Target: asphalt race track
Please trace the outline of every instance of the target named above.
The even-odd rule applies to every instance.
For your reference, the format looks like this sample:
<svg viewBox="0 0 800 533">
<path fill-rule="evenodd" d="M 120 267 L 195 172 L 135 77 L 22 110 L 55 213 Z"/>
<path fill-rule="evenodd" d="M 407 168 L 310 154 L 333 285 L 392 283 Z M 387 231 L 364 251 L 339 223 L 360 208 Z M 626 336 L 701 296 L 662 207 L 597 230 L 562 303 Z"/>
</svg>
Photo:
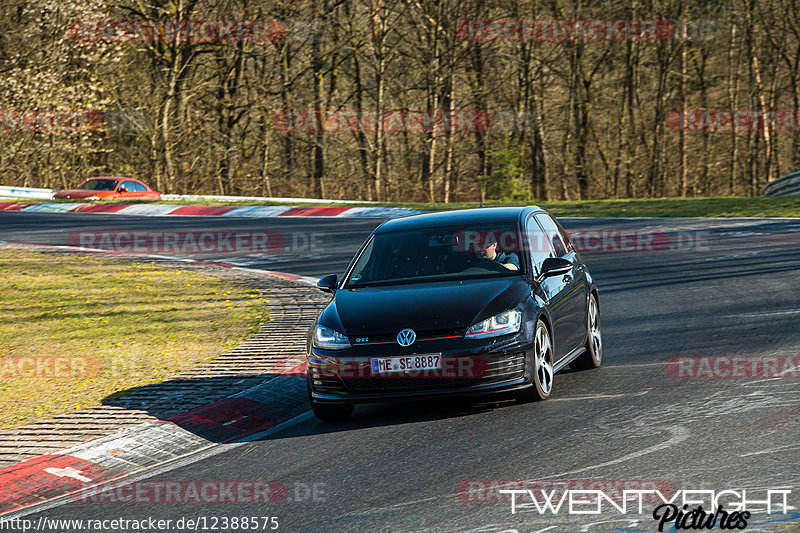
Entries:
<svg viewBox="0 0 800 533">
<path fill-rule="evenodd" d="M 289 272 L 319 277 L 328 273 L 343 270 L 352 256 L 375 226 L 383 221 L 378 219 L 357 219 L 278 217 L 265 219 L 181 216 L 159 217 L 143 217 L 119 215 L 102 215 L 18 213 L 0 213 L 0 241 L 19 241 L 37 244 L 80 245 L 82 235 L 106 232 L 148 232 L 152 233 L 189 232 L 198 237 L 204 233 L 237 232 L 247 235 L 254 233 L 267 233 L 266 247 L 256 245 L 254 250 L 241 246 L 237 248 L 234 240 L 230 248 L 220 244 L 215 251 L 207 252 L 187 246 L 183 239 L 175 247 L 156 246 L 151 252 L 222 262 L 248 267 Z M 113 246 L 104 249 L 117 249 Z"/>
<path fill-rule="evenodd" d="M 492 532 L 656 531 L 658 523 L 651 515 L 657 503 L 645 499 L 643 514 L 629 505 L 626 515 L 606 504 L 601 514 L 539 513 L 529 497 L 519 497 L 514 515 L 508 496 L 497 492 L 509 480 L 543 480 L 535 488 L 599 489 L 609 493 L 630 489 L 670 487 L 675 490 L 748 491 L 750 500 L 764 500 L 768 490 L 790 490 L 787 512 L 779 505 L 750 517 L 746 531 L 800 531 L 800 368 L 791 366 L 800 362 L 800 219 L 567 219 L 561 221 L 584 249 L 584 258 L 599 286 L 605 360 L 600 370 L 557 373 L 553 395 L 548 401 L 521 405 L 504 398 L 480 402 L 434 402 L 358 407 L 350 421 L 332 424 L 304 415 L 251 442 L 223 446 L 152 474 L 146 482 L 229 481 L 278 481 L 287 489 L 277 503 L 90 503 L 69 501 L 28 514 L 28 519 L 169 519 L 175 532 L 178 519 L 203 519 L 208 532 L 216 517 L 278 517 L 279 531 L 459 531 Z M 341 272 L 377 220 L 171 218 L 66 214 L 0 213 L 0 240 L 63 245 L 74 231 L 271 231 L 280 234 L 284 244 L 298 236 L 316 237 L 316 248 L 291 245 L 270 253 L 189 253 L 194 257 L 310 276 Z M 773 361 L 772 374 L 754 360 Z M 217 528 L 221 531 L 267 530 L 259 528 Z"/>
</svg>

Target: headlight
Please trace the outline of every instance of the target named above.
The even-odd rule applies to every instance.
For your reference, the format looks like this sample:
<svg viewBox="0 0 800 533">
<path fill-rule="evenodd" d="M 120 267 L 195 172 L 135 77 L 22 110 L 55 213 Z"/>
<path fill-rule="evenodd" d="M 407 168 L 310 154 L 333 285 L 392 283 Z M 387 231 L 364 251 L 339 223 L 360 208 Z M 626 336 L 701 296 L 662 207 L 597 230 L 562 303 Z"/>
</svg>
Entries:
<svg viewBox="0 0 800 533">
<path fill-rule="evenodd" d="M 352 347 L 346 336 L 330 328 L 318 324 L 315 329 L 312 345 L 318 348 L 333 350 L 338 350 Z"/>
<path fill-rule="evenodd" d="M 521 325 L 521 311 L 517 310 L 510 310 L 498 314 L 488 319 L 471 326 L 466 332 L 465 337 L 478 339 L 499 336 L 519 332 Z"/>
</svg>

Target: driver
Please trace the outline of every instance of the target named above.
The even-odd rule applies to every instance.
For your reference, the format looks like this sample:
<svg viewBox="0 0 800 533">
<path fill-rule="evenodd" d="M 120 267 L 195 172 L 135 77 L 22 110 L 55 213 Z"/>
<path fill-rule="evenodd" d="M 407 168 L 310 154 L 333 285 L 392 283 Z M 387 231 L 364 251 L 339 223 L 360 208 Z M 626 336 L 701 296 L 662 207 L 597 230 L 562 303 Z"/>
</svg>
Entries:
<svg viewBox="0 0 800 533">
<path fill-rule="evenodd" d="M 519 263 L 519 259 L 516 253 L 497 252 L 497 242 L 495 241 L 476 254 L 483 259 L 499 262 L 504 267 L 510 270 L 519 270 L 520 266 Z"/>
</svg>

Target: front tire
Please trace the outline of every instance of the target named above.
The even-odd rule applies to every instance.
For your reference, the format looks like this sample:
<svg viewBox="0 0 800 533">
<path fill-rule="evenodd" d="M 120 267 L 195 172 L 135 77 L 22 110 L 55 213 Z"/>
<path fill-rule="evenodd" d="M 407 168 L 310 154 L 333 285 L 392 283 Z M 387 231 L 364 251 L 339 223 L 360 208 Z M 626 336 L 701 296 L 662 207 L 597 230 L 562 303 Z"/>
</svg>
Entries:
<svg viewBox="0 0 800 533">
<path fill-rule="evenodd" d="M 552 390 L 554 374 L 553 363 L 553 350 L 549 332 L 544 322 L 540 318 L 537 322 L 534 338 L 533 357 L 533 383 L 531 387 L 519 391 L 516 396 L 518 401 L 524 402 L 544 400 L 548 398 Z"/>
<path fill-rule="evenodd" d="M 587 317 L 587 340 L 585 346 L 585 350 L 583 354 L 570 363 L 570 367 L 574 370 L 587 370 L 600 367 L 602 362 L 602 339 L 600 327 L 599 308 L 595 295 L 591 294 L 589 299 Z"/>
</svg>

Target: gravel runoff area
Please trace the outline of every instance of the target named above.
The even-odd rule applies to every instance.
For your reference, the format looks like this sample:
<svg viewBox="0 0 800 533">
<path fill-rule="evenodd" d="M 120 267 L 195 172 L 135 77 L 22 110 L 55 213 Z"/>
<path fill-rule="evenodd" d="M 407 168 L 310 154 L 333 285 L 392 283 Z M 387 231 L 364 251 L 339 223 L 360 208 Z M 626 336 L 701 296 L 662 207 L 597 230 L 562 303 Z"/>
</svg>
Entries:
<svg viewBox="0 0 800 533">
<path fill-rule="evenodd" d="M 306 332 L 328 299 L 321 291 L 305 284 L 263 273 L 208 264 L 184 262 L 115 254 L 115 260 L 153 263 L 161 267 L 178 268 L 214 276 L 260 290 L 269 301 L 269 313 L 272 320 L 262 325 L 259 332 L 248 337 L 242 344 L 210 361 L 163 382 L 134 389 L 106 400 L 102 404 L 0 432 L 0 467 L 11 465 L 38 455 L 55 453 L 67 448 L 108 435 L 139 424 L 164 419 L 242 391 L 301 364 L 304 358 Z M 15 248 L 36 251 L 52 251 L 60 254 L 101 255 L 107 258 L 107 254 L 96 254 L 26 245 L 4 244 L 3 249 Z"/>
</svg>

